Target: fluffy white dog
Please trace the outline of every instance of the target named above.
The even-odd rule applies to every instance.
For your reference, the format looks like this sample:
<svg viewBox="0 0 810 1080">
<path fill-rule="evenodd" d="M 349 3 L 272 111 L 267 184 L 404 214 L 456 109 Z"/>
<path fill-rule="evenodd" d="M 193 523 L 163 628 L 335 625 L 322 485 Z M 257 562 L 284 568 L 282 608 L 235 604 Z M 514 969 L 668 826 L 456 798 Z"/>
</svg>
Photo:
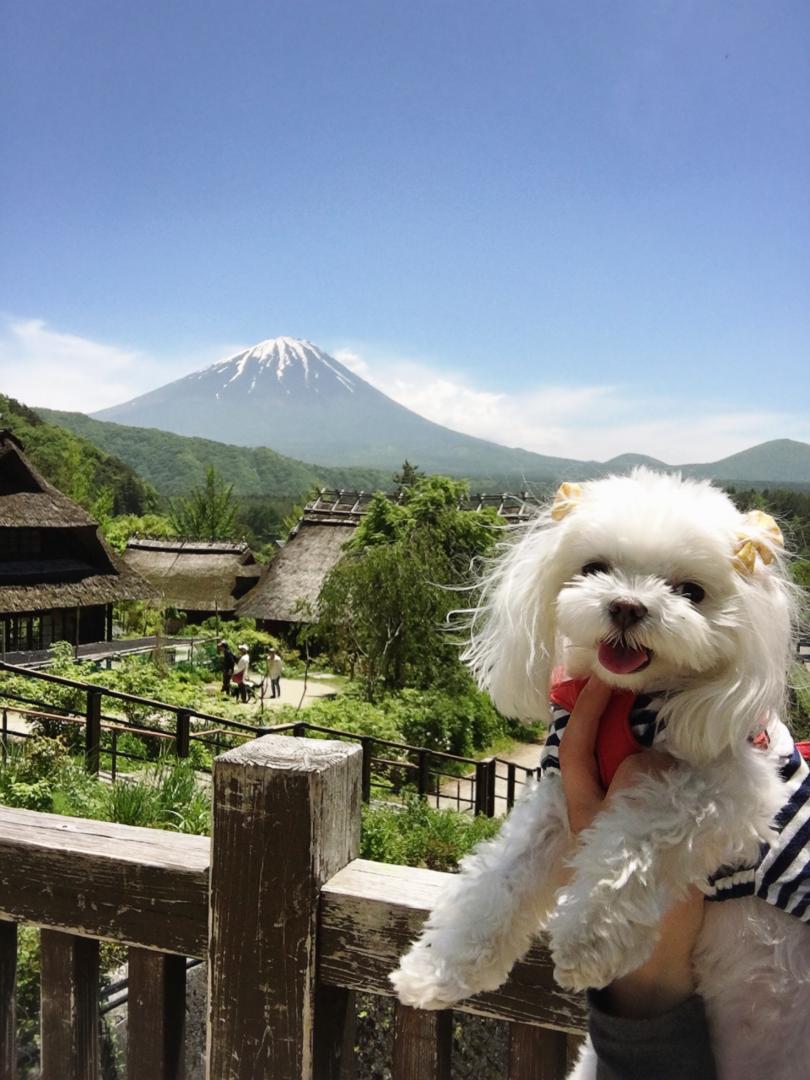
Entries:
<svg viewBox="0 0 810 1080">
<path fill-rule="evenodd" d="M 772 519 L 758 512 L 742 515 L 724 494 L 709 485 L 638 469 L 630 476 L 562 486 L 555 499 L 495 564 L 485 582 L 465 659 L 504 715 L 547 720 L 551 671 L 562 666 L 571 678 L 595 674 L 642 705 L 649 742 L 677 759 L 670 771 L 646 778 L 614 799 L 576 843 L 570 832 L 555 753 L 567 719 L 561 709 L 544 753 L 544 777 L 524 794 L 497 836 L 467 857 L 431 913 L 423 933 L 391 977 L 401 1001 L 422 1008 L 445 1008 L 480 991 L 498 988 L 540 929 L 548 931 L 558 984 L 567 989 L 599 988 L 639 966 L 653 950 L 661 917 L 693 882 L 712 899 L 694 958 L 722 1080 L 804 1080 L 810 1071 L 810 778 L 779 716 L 783 710 L 787 673 L 793 657 L 794 593 L 784 572 L 781 534 Z M 574 1072 L 578 1080 L 595 1077 L 594 1057 L 588 1049 Z M 560 889 L 562 865 L 574 868 L 568 884 Z"/>
</svg>

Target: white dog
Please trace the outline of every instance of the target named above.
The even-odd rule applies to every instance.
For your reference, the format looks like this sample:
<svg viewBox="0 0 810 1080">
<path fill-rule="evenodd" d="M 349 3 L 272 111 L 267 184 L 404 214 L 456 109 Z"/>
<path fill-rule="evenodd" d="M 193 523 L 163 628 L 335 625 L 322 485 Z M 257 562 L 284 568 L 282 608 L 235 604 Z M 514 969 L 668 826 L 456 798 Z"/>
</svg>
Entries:
<svg viewBox="0 0 810 1080">
<path fill-rule="evenodd" d="M 538 516 L 496 564 L 486 580 L 465 659 L 504 715 L 547 720 L 550 672 L 561 665 L 572 678 L 595 673 L 612 687 L 633 691 L 647 716 L 648 742 L 675 757 L 676 765 L 617 795 L 576 843 L 570 831 L 555 754 L 566 716 L 560 711 L 544 753 L 544 777 L 520 800 L 497 837 L 468 856 L 435 907 L 421 936 L 391 977 L 401 1001 L 421 1008 L 445 1008 L 480 991 L 498 988 L 539 930 L 547 929 L 558 983 L 566 989 L 600 988 L 639 966 L 651 954 L 661 917 L 693 882 L 714 902 L 709 903 L 694 959 L 722 1080 L 804 1080 L 810 1071 L 810 775 L 780 719 L 793 650 L 794 592 L 784 572 L 781 534 L 772 519 L 758 511 L 743 516 L 723 493 L 708 485 L 641 469 L 628 476 L 562 486 L 553 504 Z M 578 1080 L 595 1077 L 594 1055 L 587 1049 L 575 1072 Z M 562 864 L 574 868 L 569 884 L 560 889 Z"/>
</svg>

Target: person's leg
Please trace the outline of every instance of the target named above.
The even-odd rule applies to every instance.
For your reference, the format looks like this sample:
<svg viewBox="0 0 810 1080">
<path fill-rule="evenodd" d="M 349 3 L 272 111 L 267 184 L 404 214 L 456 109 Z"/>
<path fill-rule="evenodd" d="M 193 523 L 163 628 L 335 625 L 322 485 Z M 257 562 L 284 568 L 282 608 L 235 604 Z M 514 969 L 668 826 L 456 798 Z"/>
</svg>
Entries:
<svg viewBox="0 0 810 1080">
<path fill-rule="evenodd" d="M 695 993 L 669 1010 L 642 1018 L 632 1018 L 611 1012 L 605 991 L 589 993 L 589 1034 L 598 1060 L 596 1076 L 598 1080 L 716 1080 L 717 1075 L 703 999 Z"/>
</svg>

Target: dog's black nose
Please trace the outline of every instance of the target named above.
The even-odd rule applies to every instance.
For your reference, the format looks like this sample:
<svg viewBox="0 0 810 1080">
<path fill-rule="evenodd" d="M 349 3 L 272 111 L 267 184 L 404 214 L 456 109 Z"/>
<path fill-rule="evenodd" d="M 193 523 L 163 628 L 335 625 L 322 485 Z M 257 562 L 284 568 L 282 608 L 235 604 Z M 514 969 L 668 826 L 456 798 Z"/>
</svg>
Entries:
<svg viewBox="0 0 810 1080">
<path fill-rule="evenodd" d="M 642 620 L 648 611 L 647 607 L 639 601 L 619 598 L 611 602 L 608 610 L 612 620 L 617 627 L 622 630 L 627 630 Z"/>
</svg>

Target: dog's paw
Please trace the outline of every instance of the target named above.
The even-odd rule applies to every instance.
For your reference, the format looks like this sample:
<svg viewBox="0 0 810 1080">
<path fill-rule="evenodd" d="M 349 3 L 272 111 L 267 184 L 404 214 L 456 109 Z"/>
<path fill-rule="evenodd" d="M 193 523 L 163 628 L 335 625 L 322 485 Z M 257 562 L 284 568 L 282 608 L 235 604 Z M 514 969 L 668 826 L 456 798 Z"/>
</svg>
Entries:
<svg viewBox="0 0 810 1080">
<path fill-rule="evenodd" d="M 633 923 L 615 918 L 572 918 L 574 911 L 562 908 L 550 925 L 550 950 L 555 969 L 555 979 L 563 989 L 578 991 L 589 988 L 599 989 L 642 965 L 651 953 L 657 938 L 657 928 L 638 923 Z"/>
<path fill-rule="evenodd" d="M 562 944 L 552 945 L 551 954 L 554 965 L 554 979 L 563 990 L 580 992 L 590 988 L 599 989 L 609 984 L 616 977 L 616 971 L 622 964 L 606 943 L 595 936 L 584 934 L 573 940 L 569 938 Z"/>
<path fill-rule="evenodd" d="M 427 945 L 417 944 L 401 959 L 399 967 L 388 976 L 401 1003 L 415 1008 L 437 1010 L 449 1008 L 473 993 L 469 984 Z"/>
</svg>

